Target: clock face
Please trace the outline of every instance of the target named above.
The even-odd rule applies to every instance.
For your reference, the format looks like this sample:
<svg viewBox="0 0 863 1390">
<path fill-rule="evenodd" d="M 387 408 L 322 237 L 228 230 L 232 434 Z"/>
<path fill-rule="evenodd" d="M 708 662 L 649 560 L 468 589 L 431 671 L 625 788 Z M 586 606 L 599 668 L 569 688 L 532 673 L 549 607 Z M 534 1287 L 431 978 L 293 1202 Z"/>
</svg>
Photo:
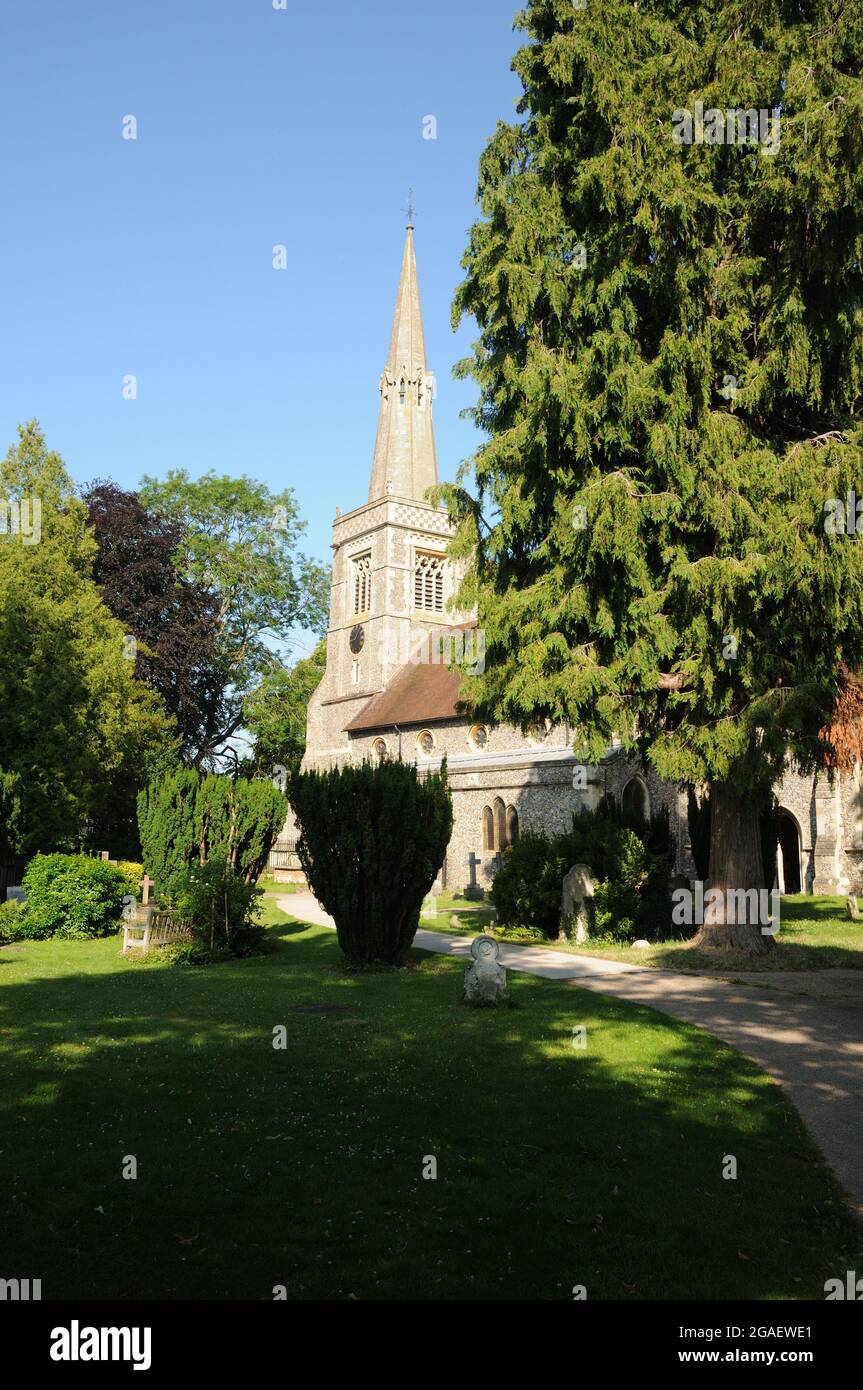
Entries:
<svg viewBox="0 0 863 1390">
<path fill-rule="evenodd" d="M 354 654 L 358 654 L 361 650 L 364 644 L 365 638 L 365 633 L 362 625 L 355 625 L 351 631 L 349 641 L 350 649 Z"/>
</svg>

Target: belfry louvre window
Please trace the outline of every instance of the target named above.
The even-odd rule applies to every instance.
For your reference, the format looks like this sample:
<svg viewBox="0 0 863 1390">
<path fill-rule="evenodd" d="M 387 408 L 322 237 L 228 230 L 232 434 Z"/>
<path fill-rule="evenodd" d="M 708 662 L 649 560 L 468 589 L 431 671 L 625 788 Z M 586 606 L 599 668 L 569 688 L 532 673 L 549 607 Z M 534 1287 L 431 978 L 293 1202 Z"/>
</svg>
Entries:
<svg viewBox="0 0 863 1390">
<path fill-rule="evenodd" d="M 353 612 L 357 614 L 369 611 L 371 606 L 371 554 L 368 552 L 353 559 Z"/>
<path fill-rule="evenodd" d="M 419 610 L 442 613 L 444 606 L 444 570 L 445 560 L 443 556 L 423 553 L 417 553 L 415 564 L 414 608 Z"/>
</svg>

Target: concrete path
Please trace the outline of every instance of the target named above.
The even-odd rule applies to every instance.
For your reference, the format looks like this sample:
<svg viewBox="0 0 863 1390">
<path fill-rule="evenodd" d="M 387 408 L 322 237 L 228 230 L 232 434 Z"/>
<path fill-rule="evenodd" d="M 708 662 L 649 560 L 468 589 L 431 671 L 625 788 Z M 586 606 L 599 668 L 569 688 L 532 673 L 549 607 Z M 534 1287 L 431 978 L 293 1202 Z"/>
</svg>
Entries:
<svg viewBox="0 0 863 1390">
<path fill-rule="evenodd" d="M 755 1061 L 785 1088 L 838 1177 L 859 1214 L 863 1217 L 863 971 L 740 973 L 731 978 L 675 973 L 541 948 L 501 943 L 500 960 L 507 968 L 545 978 L 572 981 L 577 986 L 642 1004 L 703 1028 Z M 419 949 L 467 958 L 473 936 L 463 937 L 420 929 L 413 944 Z M 335 925 L 310 893 L 282 896 L 277 903 L 290 916 L 331 928 Z"/>
</svg>

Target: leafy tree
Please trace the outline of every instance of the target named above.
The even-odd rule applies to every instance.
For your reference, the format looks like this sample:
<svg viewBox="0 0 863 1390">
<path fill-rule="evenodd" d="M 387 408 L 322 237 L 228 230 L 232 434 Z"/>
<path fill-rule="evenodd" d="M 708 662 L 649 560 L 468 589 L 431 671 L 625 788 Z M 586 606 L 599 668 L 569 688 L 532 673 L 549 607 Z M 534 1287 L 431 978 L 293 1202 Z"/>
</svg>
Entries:
<svg viewBox="0 0 863 1390">
<path fill-rule="evenodd" d="M 452 830 L 453 818 L 445 764 L 440 774 L 430 774 L 421 780 L 415 765 L 394 761 L 378 765 L 364 764 L 325 771 L 293 772 L 288 793 L 300 831 L 297 852 L 313 893 L 336 922 L 339 943 L 351 966 L 402 964 L 417 931 L 422 902 L 440 870 Z"/>
<path fill-rule="evenodd" d="M 4 851 L 17 859 L 41 850 L 79 847 L 105 840 L 119 852 L 133 847 L 135 792 L 170 754 L 173 730 L 154 695 L 135 678 L 132 664 L 124 656 L 123 627 L 110 614 L 90 576 L 95 547 L 88 532 L 86 509 L 77 497 L 59 454 L 49 450 L 36 420 L 19 428 L 19 441 L 0 464 L 0 496 L 16 505 L 23 500 L 35 521 L 34 500 L 41 504 L 39 535 L 0 534 L 0 706 L 3 710 L 4 735 L 0 752 L 0 801 L 2 805 Z"/>
<path fill-rule="evenodd" d="M 299 764 L 305 751 L 307 707 L 310 699 L 323 677 L 326 665 L 326 640 L 321 640 L 311 655 L 298 661 L 292 668 L 286 669 L 275 659 L 266 671 L 260 684 L 247 697 L 244 708 L 244 725 L 255 737 L 254 767 L 263 772 L 278 766 L 292 767 Z"/>
<path fill-rule="evenodd" d="M 244 699 L 273 667 L 272 642 L 286 640 L 297 625 L 321 633 L 326 627 L 329 577 L 323 567 L 301 554 L 297 547 L 306 523 L 300 521 L 292 490 L 272 494 L 265 485 L 243 476 L 237 479 L 210 472 L 193 481 L 185 470 L 172 470 L 163 481 L 145 476 L 139 494 L 143 505 L 182 524 L 177 563 L 184 580 L 212 596 L 216 615 L 217 678 L 208 694 L 195 766 L 212 767 L 222 758 L 236 763 L 239 757 L 234 740 L 244 725 Z"/>
<path fill-rule="evenodd" d="M 181 523 L 145 508 L 136 493 L 125 491 L 110 481 L 91 483 L 83 498 L 98 547 L 92 575 L 108 608 L 137 641 L 135 674 L 156 690 L 165 708 L 175 719 L 185 759 L 194 762 L 204 737 L 213 702 L 224 689 L 225 675 L 217 642 L 217 601 L 214 594 L 178 575 L 176 557 L 184 533 Z"/>
<path fill-rule="evenodd" d="M 863 653 L 863 548 L 855 537 L 824 527 L 830 501 L 860 488 L 863 253 L 862 10 L 818 1 L 799 6 L 680 5 L 676 0 L 612 0 L 578 10 L 567 0 L 530 0 L 516 22 L 529 36 L 513 62 L 524 88 L 518 123 L 500 124 L 480 160 L 478 197 L 483 215 L 471 232 L 453 316 L 474 315 L 480 328 L 475 351 L 459 370 L 480 384 L 476 422 L 489 436 L 474 458 L 475 496 L 463 484 L 446 492 L 460 526 L 456 551 L 475 559 L 461 598 L 477 602 L 486 638 L 486 670 L 464 689 L 485 715 L 524 725 L 537 718 L 568 719 L 596 758 L 616 731 L 667 779 L 710 786 L 710 884 L 719 889 L 761 887 L 766 880 L 759 840 L 759 805 L 790 756 L 807 770 L 823 761 L 842 668 L 859 670 Z M 705 109 L 752 108 L 782 122 L 780 145 L 674 141 L 699 100 Z M 702 943 L 768 951 L 773 941 L 751 925 L 730 926 L 719 907 L 701 932 Z"/>
</svg>

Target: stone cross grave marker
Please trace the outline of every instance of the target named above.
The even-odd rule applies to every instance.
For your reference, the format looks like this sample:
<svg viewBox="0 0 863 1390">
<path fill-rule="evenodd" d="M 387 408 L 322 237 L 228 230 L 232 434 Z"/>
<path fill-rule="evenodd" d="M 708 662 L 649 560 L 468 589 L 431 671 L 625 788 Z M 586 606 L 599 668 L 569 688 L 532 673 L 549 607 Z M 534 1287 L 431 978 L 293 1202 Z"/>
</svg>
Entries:
<svg viewBox="0 0 863 1390">
<path fill-rule="evenodd" d="M 478 881 L 476 872 L 482 861 L 476 855 L 474 851 L 471 851 L 468 857 L 468 863 L 470 874 L 470 882 L 465 889 L 465 897 L 474 900 L 480 900 L 483 896 L 483 891 Z"/>
<path fill-rule="evenodd" d="M 151 879 L 147 873 L 139 883 L 143 890 L 142 903 L 145 907 L 149 901 L 149 892 L 151 888 L 155 886 L 155 881 Z"/>
</svg>

